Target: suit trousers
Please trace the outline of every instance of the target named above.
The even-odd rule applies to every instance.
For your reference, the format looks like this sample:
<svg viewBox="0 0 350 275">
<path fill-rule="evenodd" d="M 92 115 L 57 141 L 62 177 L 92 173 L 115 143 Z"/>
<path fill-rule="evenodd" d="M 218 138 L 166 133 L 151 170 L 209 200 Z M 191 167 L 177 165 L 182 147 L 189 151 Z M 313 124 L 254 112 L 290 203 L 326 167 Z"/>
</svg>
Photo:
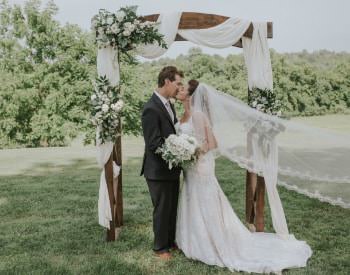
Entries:
<svg viewBox="0 0 350 275">
<path fill-rule="evenodd" d="M 153 213 L 153 221 L 154 243 L 153 250 L 159 252 L 165 252 L 169 250 L 175 243 L 176 226 L 177 212 L 179 192 L 179 180 L 154 180 L 146 179 L 154 208 Z"/>
</svg>

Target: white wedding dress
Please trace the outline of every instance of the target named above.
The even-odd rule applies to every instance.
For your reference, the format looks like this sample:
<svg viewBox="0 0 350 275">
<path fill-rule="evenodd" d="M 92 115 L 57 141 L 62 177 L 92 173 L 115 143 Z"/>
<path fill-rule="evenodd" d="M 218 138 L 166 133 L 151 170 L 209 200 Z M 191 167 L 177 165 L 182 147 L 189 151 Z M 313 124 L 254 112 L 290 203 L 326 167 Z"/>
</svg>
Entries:
<svg viewBox="0 0 350 275">
<path fill-rule="evenodd" d="M 232 271 L 241 271 L 262 273 L 277 272 L 287 268 L 304 267 L 312 253 L 311 248 L 303 241 L 296 240 L 293 235 L 289 235 L 288 240 L 273 233 L 252 233 L 244 226 L 235 213 L 217 181 L 215 174 L 215 161 L 213 153 L 209 151 L 199 159 L 195 165 L 184 171 L 184 183 L 179 200 L 176 240 L 178 246 L 188 258 L 201 261 L 209 265 L 214 265 L 222 267 L 226 267 Z M 176 125 L 178 132 L 194 136 L 194 129 L 191 118 L 188 122 Z"/>
</svg>

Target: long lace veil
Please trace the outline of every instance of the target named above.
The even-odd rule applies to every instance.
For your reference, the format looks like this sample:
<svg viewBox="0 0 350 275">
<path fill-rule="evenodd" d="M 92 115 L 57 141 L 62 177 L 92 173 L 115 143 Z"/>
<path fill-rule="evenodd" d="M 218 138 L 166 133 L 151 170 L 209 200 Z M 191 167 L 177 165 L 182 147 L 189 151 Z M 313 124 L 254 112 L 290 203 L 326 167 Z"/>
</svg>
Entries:
<svg viewBox="0 0 350 275">
<path fill-rule="evenodd" d="M 241 167 L 265 177 L 268 194 L 275 230 L 287 234 L 287 232 L 283 210 L 276 187 L 277 182 L 287 188 L 317 199 L 350 209 L 350 135 L 334 132 L 324 129 L 309 126 L 265 114 L 250 107 L 243 102 L 208 85 L 200 83 L 192 97 L 192 109 L 204 114 L 209 123 L 217 143 L 217 152 L 221 155 L 236 163 Z"/>
</svg>

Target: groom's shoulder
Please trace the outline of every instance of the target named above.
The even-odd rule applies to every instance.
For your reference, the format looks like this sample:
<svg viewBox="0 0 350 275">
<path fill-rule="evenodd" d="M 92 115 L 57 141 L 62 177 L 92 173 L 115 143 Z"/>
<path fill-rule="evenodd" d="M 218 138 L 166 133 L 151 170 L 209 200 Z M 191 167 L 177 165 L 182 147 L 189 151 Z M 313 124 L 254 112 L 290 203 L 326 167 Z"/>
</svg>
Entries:
<svg viewBox="0 0 350 275">
<path fill-rule="evenodd" d="M 143 112 L 144 112 L 149 109 L 156 109 L 156 107 L 153 97 L 154 95 L 152 94 L 150 98 L 148 100 L 144 105 L 143 108 Z"/>
</svg>

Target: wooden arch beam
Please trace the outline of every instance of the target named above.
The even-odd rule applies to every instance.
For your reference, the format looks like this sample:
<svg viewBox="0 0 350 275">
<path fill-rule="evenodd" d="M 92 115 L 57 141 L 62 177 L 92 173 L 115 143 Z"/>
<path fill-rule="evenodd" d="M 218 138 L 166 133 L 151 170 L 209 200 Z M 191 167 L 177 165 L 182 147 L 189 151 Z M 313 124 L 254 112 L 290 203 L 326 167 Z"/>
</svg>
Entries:
<svg viewBox="0 0 350 275">
<path fill-rule="evenodd" d="M 219 15 L 202 13 L 190 12 L 183 12 L 180 21 L 179 25 L 179 29 L 204 29 L 213 27 L 222 23 L 228 19 L 229 17 Z M 273 38 L 273 22 L 267 22 L 267 38 Z M 158 20 L 159 14 L 154 14 L 143 16 L 144 21 L 152 21 L 154 22 Z M 252 22 L 243 36 L 248 37 L 252 37 L 254 27 Z M 183 38 L 178 33 L 174 41 L 187 41 Z M 240 39 L 234 46 L 242 48 L 242 43 Z"/>
</svg>

